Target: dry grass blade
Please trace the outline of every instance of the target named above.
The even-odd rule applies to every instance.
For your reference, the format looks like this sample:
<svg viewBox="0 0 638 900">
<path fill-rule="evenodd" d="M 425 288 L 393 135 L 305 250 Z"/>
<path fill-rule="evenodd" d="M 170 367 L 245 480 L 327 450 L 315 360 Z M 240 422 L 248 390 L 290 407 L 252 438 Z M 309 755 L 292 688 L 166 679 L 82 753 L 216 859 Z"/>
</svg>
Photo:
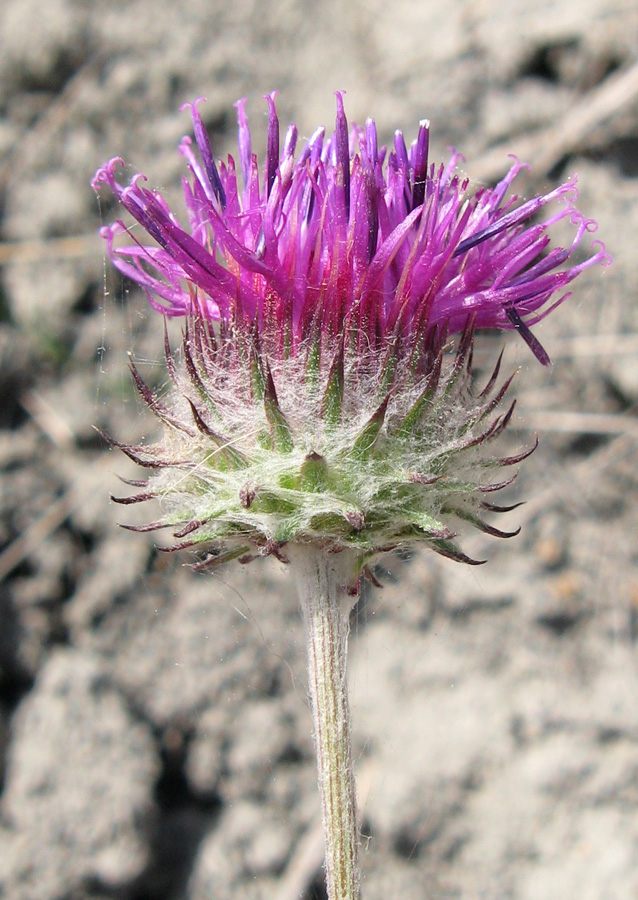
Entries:
<svg viewBox="0 0 638 900">
<path fill-rule="evenodd" d="M 508 166 L 508 155 L 514 155 L 523 160 L 533 162 L 535 176 L 539 177 L 549 172 L 562 158 L 582 148 L 593 130 L 606 123 L 613 117 L 634 104 L 638 99 L 638 63 L 634 63 L 631 67 L 611 74 L 599 85 L 585 95 L 560 117 L 558 124 L 521 137 L 517 140 L 500 143 L 485 153 L 472 167 L 473 177 L 481 181 L 492 181 L 501 177 Z"/>
<path fill-rule="evenodd" d="M 554 340 L 551 346 L 551 356 L 553 360 L 561 358 L 586 357 L 625 356 L 638 355 L 638 334 L 612 334 L 580 335 L 567 338 Z"/>
<path fill-rule="evenodd" d="M 112 461 L 110 454 L 104 454 L 82 472 L 61 497 L 52 504 L 44 515 L 36 521 L 0 553 L 0 581 L 7 577 L 39 544 L 48 538 L 83 501 L 88 487 L 93 483 L 98 473 L 105 472 Z"/>
<path fill-rule="evenodd" d="M 545 411 L 524 412 L 525 421 L 523 425 L 512 425 L 512 429 L 518 429 L 559 432 L 564 433 L 586 435 L 624 435 L 638 438 L 638 421 L 635 417 L 624 414 L 603 414 L 566 411 Z"/>
<path fill-rule="evenodd" d="M 43 240 L 36 240 L 5 243 L 0 243 L 0 266 L 22 264 L 54 259 L 56 260 L 73 259 L 101 255 L 103 251 L 102 243 L 97 234 L 90 234 Z"/>
</svg>

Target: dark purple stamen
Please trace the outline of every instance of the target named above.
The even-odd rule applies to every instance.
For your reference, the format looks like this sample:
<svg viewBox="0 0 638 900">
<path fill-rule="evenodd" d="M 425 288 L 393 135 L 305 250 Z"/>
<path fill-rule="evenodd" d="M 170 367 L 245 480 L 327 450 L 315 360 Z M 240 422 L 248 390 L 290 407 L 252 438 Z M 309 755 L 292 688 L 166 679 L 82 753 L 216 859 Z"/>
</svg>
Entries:
<svg viewBox="0 0 638 900">
<path fill-rule="evenodd" d="M 525 323 L 514 306 L 503 307 L 506 314 L 514 327 L 519 333 L 534 355 L 543 366 L 550 366 L 550 358 L 538 339 L 534 335 Z"/>
<path fill-rule="evenodd" d="M 379 223 L 378 218 L 378 190 L 375 177 L 375 170 L 378 157 L 378 144 L 376 126 L 373 119 L 367 119 L 366 124 L 366 152 L 368 160 L 368 166 L 364 174 L 364 183 L 366 195 L 366 208 L 368 220 L 368 236 L 367 259 L 369 263 L 375 254 L 378 240 Z"/>
<path fill-rule="evenodd" d="M 427 175 L 429 144 L 429 128 L 430 124 L 429 120 L 425 119 L 419 123 L 419 129 L 414 156 L 414 176 L 413 199 L 412 210 L 422 205 L 424 201 Z"/>
<path fill-rule="evenodd" d="M 268 133 L 267 140 L 267 196 L 269 196 L 274 182 L 279 164 L 279 123 L 276 111 L 275 103 L 276 91 L 264 97 L 268 103 L 269 111 Z"/>
<path fill-rule="evenodd" d="M 575 185 L 573 180 L 560 186 L 546 195 L 534 198 L 508 213 L 502 215 L 495 221 L 485 228 L 461 242 L 455 250 L 454 256 L 462 255 L 475 246 L 517 225 L 533 216 L 536 212 L 548 203 L 569 191 L 573 191 Z"/>
<path fill-rule="evenodd" d="M 190 108 L 195 138 L 210 185 L 223 211 L 226 206 L 226 195 L 215 163 L 207 133 L 197 107 L 198 99 L 191 104 L 186 104 L 182 109 L 186 107 Z"/>
<path fill-rule="evenodd" d="M 335 136 L 336 142 L 336 152 L 337 166 L 341 166 L 343 181 L 346 215 L 349 219 L 350 209 L 350 162 L 348 128 L 347 120 L 345 114 L 343 102 L 343 92 L 336 91 L 335 95 L 337 99 L 337 110 Z"/>
</svg>

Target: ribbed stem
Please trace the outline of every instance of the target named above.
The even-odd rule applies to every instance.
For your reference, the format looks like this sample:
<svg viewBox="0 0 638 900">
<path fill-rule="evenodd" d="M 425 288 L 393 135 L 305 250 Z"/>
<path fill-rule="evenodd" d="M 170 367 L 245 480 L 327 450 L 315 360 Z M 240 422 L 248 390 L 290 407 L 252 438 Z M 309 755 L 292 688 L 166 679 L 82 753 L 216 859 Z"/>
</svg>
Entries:
<svg viewBox="0 0 638 900">
<path fill-rule="evenodd" d="M 328 554 L 320 549 L 305 545 L 288 546 L 293 576 L 296 580 L 306 628 L 308 659 L 309 690 L 314 721 L 314 733 L 326 849 L 325 862 L 327 892 L 329 900 L 360 900 L 360 878 L 358 862 L 358 836 L 346 668 L 349 614 L 354 600 L 345 590 L 356 576 L 356 557 L 350 552 Z"/>
</svg>

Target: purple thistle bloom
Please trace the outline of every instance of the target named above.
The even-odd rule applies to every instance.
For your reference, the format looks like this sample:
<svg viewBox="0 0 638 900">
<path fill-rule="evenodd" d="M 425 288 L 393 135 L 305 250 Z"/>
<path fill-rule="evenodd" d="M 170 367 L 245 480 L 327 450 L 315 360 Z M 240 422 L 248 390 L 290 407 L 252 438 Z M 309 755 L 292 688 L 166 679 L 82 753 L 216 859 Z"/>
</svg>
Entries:
<svg viewBox="0 0 638 900">
<path fill-rule="evenodd" d="M 360 570 L 378 553 L 420 542 L 452 560 L 472 562 L 454 542 L 464 524 L 496 536 L 510 537 L 483 518 L 514 509 L 486 499 L 513 481 L 494 473 L 523 461 L 535 447 L 502 457 L 492 450 L 511 419 L 515 404 L 501 408 L 512 378 L 497 387 L 500 359 L 485 389 L 476 393 L 472 376 L 472 347 L 476 328 L 516 329 L 542 364 L 550 360 L 530 328 L 566 297 L 566 287 L 584 268 L 609 260 L 600 243 L 580 263 L 571 260 L 585 235 L 597 227 L 576 209 L 576 177 L 543 196 L 521 203 L 507 192 L 522 167 L 516 160 L 497 187 L 468 194 L 468 180 L 456 175 L 457 153 L 439 168 L 428 161 L 429 123 L 423 120 L 411 149 L 396 131 L 392 150 L 379 146 L 375 124 L 349 128 L 339 92 L 335 132 L 328 138 L 320 127 L 296 157 L 297 129 L 291 124 L 281 144 L 274 92 L 266 97 L 269 112 L 266 161 L 261 170 L 252 149 L 244 99 L 237 102 L 240 176 L 232 156 L 217 165 L 195 100 L 190 108 L 196 146 L 186 136 L 179 146 L 192 175 L 183 184 L 189 227 L 184 229 L 159 193 L 145 187 L 141 174 L 123 187 L 115 176 L 123 161 L 116 157 L 96 172 L 94 187 L 105 183 L 155 242 L 142 243 L 121 220 L 102 230 L 115 266 L 144 289 L 152 306 L 165 315 L 187 317 L 181 359 L 166 342 L 166 366 L 173 387 L 163 399 L 151 392 L 132 365 L 133 378 L 144 401 L 165 426 L 159 442 L 141 447 L 112 442 L 151 473 L 141 493 L 117 500 L 125 504 L 159 500 L 163 517 L 137 529 L 173 528 L 176 550 L 192 545 L 210 551 L 198 568 L 281 551 L 288 545 L 312 544 L 331 551 L 354 550 Z M 570 246 L 550 248 L 550 229 L 564 218 L 575 228 Z M 448 336 L 459 335 L 453 355 Z M 555 211 L 537 220 L 550 203 Z"/>
<path fill-rule="evenodd" d="M 440 167 L 428 162 L 429 122 L 424 119 L 409 151 L 400 131 L 395 133 L 393 150 L 378 146 L 375 122 L 368 118 L 365 128 L 348 127 L 341 92 L 337 92 L 336 130 L 328 137 L 318 128 L 295 160 L 297 128 L 289 126 L 280 152 L 275 92 L 266 96 L 269 112 L 267 154 L 262 173 L 252 150 L 244 100 L 238 101 L 240 185 L 232 155 L 217 167 L 198 108 L 201 99 L 189 104 L 198 154 L 187 136 L 179 146 L 192 175 L 183 185 L 189 228 L 182 227 L 159 193 L 144 187 L 145 176 L 137 175 L 126 188 L 115 177 L 122 160 L 116 157 L 97 171 L 92 185 L 108 184 L 124 208 L 142 225 L 158 246 L 142 244 L 121 220 L 102 230 L 114 265 L 145 290 L 152 307 L 168 316 L 202 313 L 210 319 L 256 324 L 260 331 L 283 334 L 293 352 L 316 330 L 332 339 L 351 329 L 364 336 L 371 350 L 382 349 L 394 334 L 407 339 L 441 330 L 459 334 L 471 318 L 476 328 L 517 329 L 541 363 L 548 364 L 547 354 L 529 329 L 566 298 L 565 289 L 578 274 L 596 263 L 609 261 L 603 245 L 595 241 L 592 254 L 578 263 L 571 260 L 585 234 L 597 228 L 576 209 L 576 175 L 547 194 L 520 204 L 506 193 L 523 165 L 516 160 L 498 185 L 467 195 L 469 180 L 457 174 L 458 153 Z M 549 249 L 551 226 L 567 218 L 576 229 L 570 247 Z M 535 217 L 553 200 L 563 205 L 540 222 Z M 116 239 L 124 232 L 134 243 L 118 247 Z"/>
</svg>

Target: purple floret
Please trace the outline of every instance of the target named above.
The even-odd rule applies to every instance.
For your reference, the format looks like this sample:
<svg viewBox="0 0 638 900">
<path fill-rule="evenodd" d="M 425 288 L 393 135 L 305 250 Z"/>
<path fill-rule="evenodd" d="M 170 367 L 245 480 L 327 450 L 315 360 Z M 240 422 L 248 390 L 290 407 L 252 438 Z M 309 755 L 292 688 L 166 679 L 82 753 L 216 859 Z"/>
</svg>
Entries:
<svg viewBox="0 0 638 900">
<path fill-rule="evenodd" d="M 375 123 L 369 118 L 364 128 L 348 127 L 341 92 L 337 93 L 336 131 L 328 137 L 318 128 L 295 159 L 297 128 L 290 125 L 281 149 L 274 93 L 266 96 L 269 114 L 266 160 L 261 172 L 252 148 L 244 100 L 238 102 L 240 186 L 232 156 L 217 166 L 196 102 L 189 105 L 198 155 L 188 137 L 179 145 L 192 177 L 182 179 L 189 229 L 180 224 L 158 192 L 144 187 L 144 177 L 137 174 L 126 188 L 115 177 L 122 160 L 117 157 L 96 171 L 93 187 L 107 183 L 122 205 L 156 242 L 151 246 L 138 241 L 134 232 L 120 220 L 102 230 L 114 266 L 144 289 L 153 308 L 171 317 L 197 312 L 213 319 L 276 327 L 285 331 L 293 352 L 319 324 L 322 333 L 337 338 L 347 329 L 355 329 L 380 346 L 394 335 L 407 337 L 436 328 L 458 334 L 472 318 L 476 328 L 516 329 L 543 364 L 549 358 L 529 329 L 567 297 L 566 288 L 586 267 L 610 261 L 601 242 L 594 242 L 589 257 L 570 263 L 585 234 L 597 228 L 576 209 L 576 176 L 547 194 L 520 204 L 507 190 L 523 166 L 515 160 L 506 176 L 493 188 L 468 195 L 468 180 L 455 173 L 459 156 L 454 152 L 446 166 L 428 163 L 429 122 L 421 121 L 416 141 L 409 150 L 400 131 L 395 133 L 393 150 L 378 146 Z M 571 246 L 550 248 L 550 228 L 564 218 L 575 227 Z M 553 201 L 562 204 L 550 215 L 539 221 L 538 215 Z M 124 233 L 133 242 L 123 246 L 115 241 Z"/>
</svg>

